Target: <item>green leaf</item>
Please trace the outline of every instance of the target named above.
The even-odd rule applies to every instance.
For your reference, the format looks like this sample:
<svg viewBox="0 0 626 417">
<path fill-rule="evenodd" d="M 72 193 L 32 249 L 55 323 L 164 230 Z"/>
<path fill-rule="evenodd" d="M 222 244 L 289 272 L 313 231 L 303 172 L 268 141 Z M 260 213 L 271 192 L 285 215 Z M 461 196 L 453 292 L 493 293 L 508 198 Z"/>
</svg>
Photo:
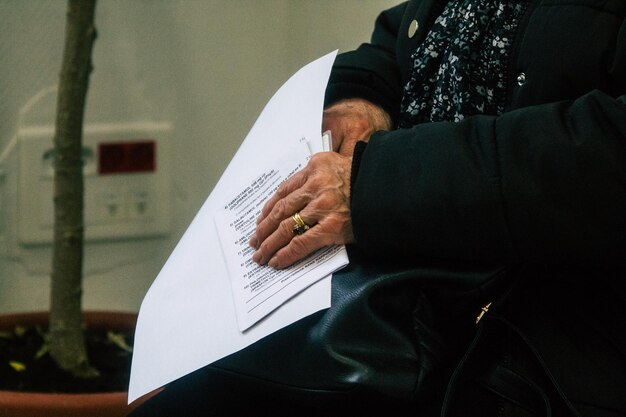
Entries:
<svg viewBox="0 0 626 417">
<path fill-rule="evenodd" d="M 9 361 L 9 365 L 17 372 L 23 372 L 27 369 L 25 364 L 21 362 L 17 361 Z"/>
<path fill-rule="evenodd" d="M 126 352 L 132 353 L 133 350 L 132 347 L 127 344 L 125 340 L 123 335 L 120 333 L 116 333 L 112 331 L 108 331 L 107 334 L 107 340 Z"/>
<path fill-rule="evenodd" d="M 18 337 L 21 338 L 26 332 L 26 327 L 21 326 L 17 325 L 19 326 L 15 326 L 14 330 L 14 334 Z"/>
<path fill-rule="evenodd" d="M 35 355 L 35 359 L 37 360 L 41 358 L 49 352 L 49 344 L 47 343 L 43 343 L 42 345 L 36 353 Z"/>
</svg>

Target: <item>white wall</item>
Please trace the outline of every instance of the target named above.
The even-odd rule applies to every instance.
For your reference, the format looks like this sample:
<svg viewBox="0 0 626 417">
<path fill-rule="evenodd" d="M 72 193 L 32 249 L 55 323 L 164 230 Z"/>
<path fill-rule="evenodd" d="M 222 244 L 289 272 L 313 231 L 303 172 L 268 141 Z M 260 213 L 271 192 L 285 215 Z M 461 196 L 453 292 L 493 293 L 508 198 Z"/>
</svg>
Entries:
<svg viewBox="0 0 626 417">
<path fill-rule="evenodd" d="M 173 192 L 172 200 L 173 226 L 166 238 L 89 243 L 86 247 L 84 302 L 86 308 L 137 310 L 145 292 L 271 95 L 294 71 L 311 60 L 334 49 L 348 50 L 367 40 L 379 11 L 398 2 L 392 0 L 99 0 L 96 13 L 98 35 L 94 51 L 94 67 L 88 99 L 86 123 L 115 123 L 148 120 L 172 122 L 174 128 L 171 151 Z M 0 143 L 0 154 L 9 147 L 18 125 L 52 124 L 54 120 L 54 95 L 34 106 L 22 121 L 18 120 L 18 112 L 37 93 L 56 84 L 60 66 L 65 18 L 65 2 L 60 0 L 0 0 Z M 4 162 L 5 176 L 0 176 L 0 312 L 47 309 L 50 246 L 23 246 L 16 241 L 14 222 L 17 215 L 15 178 L 21 174 L 10 151 Z"/>
</svg>

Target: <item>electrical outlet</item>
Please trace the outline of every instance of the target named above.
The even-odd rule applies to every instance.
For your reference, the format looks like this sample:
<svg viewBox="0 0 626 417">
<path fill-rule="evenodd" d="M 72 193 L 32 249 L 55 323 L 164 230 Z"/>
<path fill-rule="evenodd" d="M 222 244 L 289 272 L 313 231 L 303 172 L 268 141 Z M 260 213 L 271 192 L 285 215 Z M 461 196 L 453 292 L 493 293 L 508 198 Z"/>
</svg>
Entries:
<svg viewBox="0 0 626 417">
<path fill-rule="evenodd" d="M 142 123 L 130 123 L 85 125 L 83 137 L 83 166 L 85 190 L 85 206 L 84 219 L 86 240 L 107 240 L 155 236 L 167 234 L 171 223 L 171 205 L 173 200 L 170 194 L 169 140 L 172 128 L 169 123 L 146 122 Z M 24 244 L 46 244 L 52 241 L 53 205 L 52 199 L 54 151 L 52 146 L 53 126 L 22 128 L 18 131 L 19 160 L 18 225 L 20 242 Z"/>
<path fill-rule="evenodd" d="M 128 218 L 134 220 L 138 220 L 151 221 L 154 217 L 157 204 L 156 196 L 153 192 L 143 189 L 144 190 L 139 189 L 135 190 L 131 190 L 127 195 L 127 200 Z"/>
</svg>

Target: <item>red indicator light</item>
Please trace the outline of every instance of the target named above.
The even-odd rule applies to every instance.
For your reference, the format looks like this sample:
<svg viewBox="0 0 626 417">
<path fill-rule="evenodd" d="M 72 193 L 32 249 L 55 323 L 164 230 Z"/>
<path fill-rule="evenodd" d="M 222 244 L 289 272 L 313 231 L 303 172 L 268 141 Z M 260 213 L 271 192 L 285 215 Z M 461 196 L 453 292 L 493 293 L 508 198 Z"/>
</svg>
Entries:
<svg viewBox="0 0 626 417">
<path fill-rule="evenodd" d="M 100 174 L 117 174 L 130 173 L 153 172 L 156 170 L 156 142 L 153 140 L 144 140 L 146 141 L 128 142 L 100 143 L 98 150 L 98 170 Z"/>
</svg>

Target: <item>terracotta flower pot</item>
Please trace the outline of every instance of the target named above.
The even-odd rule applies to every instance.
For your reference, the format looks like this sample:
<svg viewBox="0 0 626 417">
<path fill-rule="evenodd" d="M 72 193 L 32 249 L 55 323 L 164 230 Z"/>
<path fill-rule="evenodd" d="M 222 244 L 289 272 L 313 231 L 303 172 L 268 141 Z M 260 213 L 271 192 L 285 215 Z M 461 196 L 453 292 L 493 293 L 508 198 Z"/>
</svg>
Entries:
<svg viewBox="0 0 626 417">
<path fill-rule="evenodd" d="M 120 417 L 125 416 L 142 402 L 149 398 L 150 394 L 136 401 L 131 406 L 127 405 L 127 391 L 104 393 L 74 394 L 0 391 L 0 416 L 5 417 Z M 84 315 L 87 325 L 94 328 L 105 328 L 126 331 L 134 329 L 137 317 L 136 313 L 108 312 L 85 312 Z M 43 312 L 0 315 L 0 330 L 9 330 L 14 328 L 17 324 L 25 326 L 40 324 L 45 325 L 48 321 L 48 314 Z"/>
</svg>

